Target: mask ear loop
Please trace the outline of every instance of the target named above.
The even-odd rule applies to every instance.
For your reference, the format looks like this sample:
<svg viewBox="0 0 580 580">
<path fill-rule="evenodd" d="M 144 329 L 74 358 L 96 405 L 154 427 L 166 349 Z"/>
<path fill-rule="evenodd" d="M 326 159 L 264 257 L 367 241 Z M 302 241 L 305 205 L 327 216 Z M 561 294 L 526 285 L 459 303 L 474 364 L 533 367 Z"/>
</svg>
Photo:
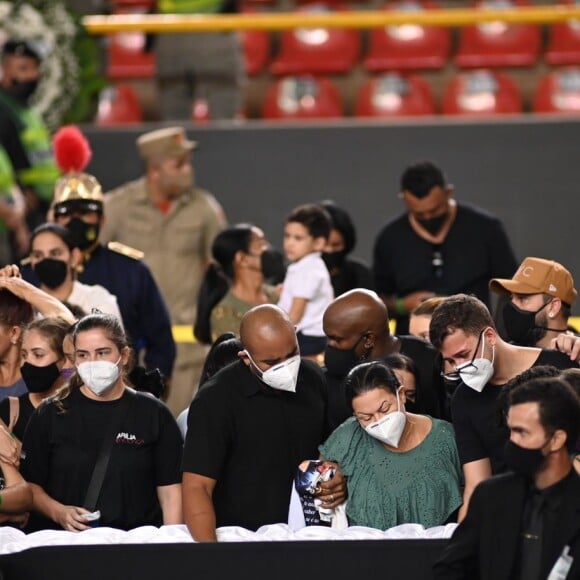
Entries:
<svg viewBox="0 0 580 580">
<path fill-rule="evenodd" d="M 265 373 L 258 367 L 250 354 L 247 350 L 248 349 L 244 349 L 244 351 L 243 351 L 248 357 L 252 365 L 255 369 L 257 371 L 260 373 L 259 375 L 260 379 L 263 375 Z"/>
<path fill-rule="evenodd" d="M 401 407 L 399 394 L 399 390 L 403 388 L 403 386 L 399 381 L 399 386 L 396 390 L 396 395 L 398 407 L 397 411 L 400 412 L 401 412 Z"/>
<path fill-rule="evenodd" d="M 485 347 L 485 336 L 483 336 L 483 332 L 484 333 L 486 329 L 485 328 L 482 332 L 482 346 L 481 357 L 479 358 L 483 358 L 484 351 Z M 492 360 L 489 362 L 493 365 L 494 364 L 495 356 L 495 345 L 490 345 L 492 349 Z"/>
</svg>

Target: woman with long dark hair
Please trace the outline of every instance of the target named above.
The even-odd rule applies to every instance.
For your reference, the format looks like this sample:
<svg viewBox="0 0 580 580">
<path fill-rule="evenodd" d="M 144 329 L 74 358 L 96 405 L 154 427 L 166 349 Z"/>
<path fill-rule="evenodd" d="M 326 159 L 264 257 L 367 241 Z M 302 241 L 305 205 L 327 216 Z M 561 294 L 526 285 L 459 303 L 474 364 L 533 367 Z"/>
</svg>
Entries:
<svg viewBox="0 0 580 580">
<path fill-rule="evenodd" d="M 224 230 L 217 235 L 212 246 L 213 261 L 209 266 L 203 279 L 198 298 L 197 316 L 194 332 L 197 339 L 206 344 L 210 344 L 223 333 L 232 332 L 238 335 L 241 318 L 251 308 L 257 305 L 276 302 L 278 298 L 273 288 L 265 284 L 263 263 L 265 254 L 269 256 L 268 243 L 262 230 L 250 224 L 239 224 Z"/>
<path fill-rule="evenodd" d="M 356 288 L 374 289 L 373 278 L 369 267 L 362 262 L 349 256 L 356 246 L 357 238 L 355 226 L 348 212 L 331 201 L 323 201 L 319 205 L 325 209 L 331 217 L 332 229 L 322 256 L 330 275 L 335 297 Z"/>
<path fill-rule="evenodd" d="M 99 285 L 89 285 L 81 283 L 76 279 L 76 270 L 82 263 L 82 251 L 74 245 L 73 239 L 69 231 L 63 226 L 53 223 L 46 223 L 35 229 L 31 237 L 30 264 L 40 282 L 40 288 L 49 295 L 78 308 L 88 313 L 95 309 L 101 312 L 115 315 L 122 321 L 116 297 L 103 287 Z"/>
</svg>

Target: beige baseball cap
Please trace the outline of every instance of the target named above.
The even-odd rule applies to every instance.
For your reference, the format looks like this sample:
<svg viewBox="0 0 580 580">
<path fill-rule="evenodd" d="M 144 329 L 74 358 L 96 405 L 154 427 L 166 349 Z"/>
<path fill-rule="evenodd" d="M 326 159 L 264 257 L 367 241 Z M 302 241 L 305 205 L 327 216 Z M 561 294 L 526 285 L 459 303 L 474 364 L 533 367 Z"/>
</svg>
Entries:
<svg viewBox="0 0 580 580">
<path fill-rule="evenodd" d="M 169 127 L 152 131 L 141 135 L 137 140 L 137 145 L 140 155 L 146 160 L 157 157 L 162 158 L 179 156 L 186 152 L 191 151 L 197 147 L 197 142 L 188 140 L 183 127 Z"/>
<path fill-rule="evenodd" d="M 490 289 L 494 292 L 501 294 L 536 294 L 541 293 L 556 297 L 569 305 L 573 304 L 577 295 L 573 278 L 570 272 L 560 264 L 554 261 L 533 257 L 527 257 L 521 264 L 512 279 L 492 279 L 489 284 Z"/>
</svg>

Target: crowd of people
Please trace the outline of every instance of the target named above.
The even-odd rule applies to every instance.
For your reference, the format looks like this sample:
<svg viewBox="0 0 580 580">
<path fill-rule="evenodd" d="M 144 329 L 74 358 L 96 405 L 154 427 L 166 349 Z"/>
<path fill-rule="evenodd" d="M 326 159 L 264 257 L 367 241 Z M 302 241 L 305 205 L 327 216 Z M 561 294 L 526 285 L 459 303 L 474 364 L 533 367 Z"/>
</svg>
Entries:
<svg viewBox="0 0 580 580">
<path fill-rule="evenodd" d="M 501 221 L 481 209 L 457 202 L 442 170 L 431 162 L 416 163 L 403 171 L 400 191 L 407 210 L 390 220 L 376 236 L 372 268 L 349 256 L 356 244 L 356 230 L 349 213 L 328 200 L 287 208 L 281 253 L 271 246 L 258 224 L 226 224 L 226 214 L 215 198 L 196 184 L 191 155 L 196 146 L 179 126 L 143 133 L 135 143 L 146 167 L 142 177 L 104 195 L 97 177 L 84 173 L 90 147 L 77 128 L 66 127 L 54 137 L 55 153 L 62 175 L 54 181 L 42 224 L 32 223 L 25 260 L 0 269 L 0 522 L 33 531 L 49 528 L 81 531 L 98 524 L 127 530 L 140 526 L 185 523 L 196 541 L 215 541 L 219 526 L 240 526 L 251 529 L 288 520 L 294 477 L 303 461 L 322 459 L 334 476 L 315 485 L 316 504 L 328 514 L 346 513 L 346 524 L 384 529 L 408 522 L 431 526 L 461 523 L 435 570 L 440 578 L 502 577 L 541 578 L 576 554 L 570 577 L 580 572 L 579 506 L 580 340 L 568 322 L 577 294 L 571 272 L 548 257 L 527 257 L 519 266 Z M 21 230 L 14 229 L 5 241 L 14 260 L 20 258 Z M 174 344 L 172 325 L 192 328 L 196 339 Z M 35 59 L 18 43 L 5 49 L 8 58 Z M 494 549 L 497 528 L 509 535 L 501 552 Z M 500 295 L 496 317 L 491 314 L 491 292 Z M 13 188 L 35 187 L 16 176 Z M 1 88 L 2 99 L 14 98 L 14 93 Z"/>
</svg>

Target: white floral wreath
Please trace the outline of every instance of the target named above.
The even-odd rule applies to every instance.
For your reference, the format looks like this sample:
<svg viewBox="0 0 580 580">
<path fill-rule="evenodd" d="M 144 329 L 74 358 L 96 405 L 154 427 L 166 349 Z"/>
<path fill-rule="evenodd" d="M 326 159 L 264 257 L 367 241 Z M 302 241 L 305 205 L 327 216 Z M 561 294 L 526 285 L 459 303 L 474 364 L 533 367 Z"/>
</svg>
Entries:
<svg viewBox="0 0 580 580">
<path fill-rule="evenodd" d="M 26 40 L 38 48 L 42 58 L 42 71 L 41 80 L 32 102 L 33 108 L 42 115 L 49 128 L 53 130 L 60 126 L 63 117 L 69 109 L 79 92 L 79 62 L 74 50 L 74 43 L 78 31 L 76 23 L 61 1 L 50 2 L 41 12 L 28 3 L 19 3 L 0 1 L 0 45 L 9 38 Z"/>
</svg>

